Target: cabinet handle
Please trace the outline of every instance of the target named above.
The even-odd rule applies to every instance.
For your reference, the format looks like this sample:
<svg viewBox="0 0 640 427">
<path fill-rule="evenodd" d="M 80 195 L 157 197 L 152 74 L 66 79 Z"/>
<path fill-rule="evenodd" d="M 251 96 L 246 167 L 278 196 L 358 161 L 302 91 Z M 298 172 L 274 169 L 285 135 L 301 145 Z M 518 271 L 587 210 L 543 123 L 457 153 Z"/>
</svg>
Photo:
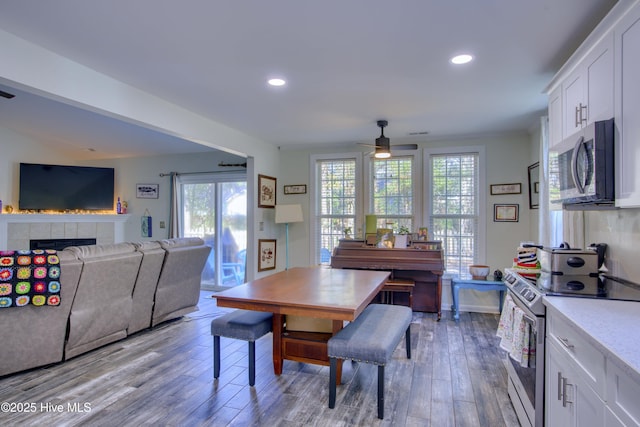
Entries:
<svg viewBox="0 0 640 427">
<path fill-rule="evenodd" d="M 559 337 L 558 336 L 558 340 L 567 348 L 574 351 L 575 347 L 573 344 L 571 344 L 567 338 Z"/>
<path fill-rule="evenodd" d="M 585 122 L 587 122 L 587 105 L 582 105 L 580 102 L 580 123 Z M 583 110 L 584 112 L 584 118 L 583 115 Z"/>
<path fill-rule="evenodd" d="M 575 109 L 575 126 L 577 129 L 580 125 L 581 121 L 579 117 L 580 115 L 581 110 L 580 109 L 581 103 L 580 106 L 576 106 Z"/>
<path fill-rule="evenodd" d="M 563 378 L 561 372 L 558 372 L 557 387 L 557 400 L 562 400 L 563 396 Z"/>
<path fill-rule="evenodd" d="M 573 385 L 569 383 L 568 384 L 567 378 L 562 378 L 562 404 L 564 408 L 568 405 L 566 404 L 571 404 L 574 402 L 573 401 L 567 399 L 567 386 L 573 387 Z"/>
</svg>

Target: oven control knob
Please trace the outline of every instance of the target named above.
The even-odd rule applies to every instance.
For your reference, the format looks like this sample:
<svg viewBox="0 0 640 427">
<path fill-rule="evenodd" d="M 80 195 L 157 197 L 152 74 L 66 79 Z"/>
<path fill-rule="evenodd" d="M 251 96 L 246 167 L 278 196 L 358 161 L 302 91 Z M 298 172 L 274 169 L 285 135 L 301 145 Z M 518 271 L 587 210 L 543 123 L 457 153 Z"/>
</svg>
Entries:
<svg viewBox="0 0 640 427">
<path fill-rule="evenodd" d="M 527 292 L 525 296 L 526 299 L 531 302 L 536 296 L 534 292 L 530 290 L 527 290 Z"/>
</svg>

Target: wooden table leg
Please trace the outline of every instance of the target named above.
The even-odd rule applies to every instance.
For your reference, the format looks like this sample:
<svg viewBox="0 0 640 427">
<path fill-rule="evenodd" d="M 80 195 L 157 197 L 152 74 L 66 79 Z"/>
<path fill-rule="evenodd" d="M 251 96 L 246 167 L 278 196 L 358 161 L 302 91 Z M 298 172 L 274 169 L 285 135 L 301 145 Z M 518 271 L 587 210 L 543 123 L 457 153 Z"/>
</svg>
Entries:
<svg viewBox="0 0 640 427">
<path fill-rule="evenodd" d="M 282 345 L 282 338 L 284 319 L 284 315 L 275 313 L 273 315 L 273 361 L 274 371 L 275 375 L 281 375 L 283 366 Z"/>
<path fill-rule="evenodd" d="M 336 374 L 336 383 L 337 385 L 341 385 L 341 377 L 342 373 L 343 361 L 342 359 L 337 359 Z M 333 320 L 333 324 L 332 331 L 334 335 L 342 329 L 343 329 L 343 321 L 341 320 Z"/>
</svg>

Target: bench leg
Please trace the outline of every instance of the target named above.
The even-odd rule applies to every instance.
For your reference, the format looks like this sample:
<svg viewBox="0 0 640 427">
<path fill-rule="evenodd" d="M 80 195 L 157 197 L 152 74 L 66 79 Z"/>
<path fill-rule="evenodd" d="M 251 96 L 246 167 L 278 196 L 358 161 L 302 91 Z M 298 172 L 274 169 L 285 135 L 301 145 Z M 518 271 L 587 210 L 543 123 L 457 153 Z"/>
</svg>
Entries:
<svg viewBox="0 0 640 427">
<path fill-rule="evenodd" d="M 378 418 L 383 420 L 384 416 L 384 365 L 379 365 L 378 368 Z"/>
<path fill-rule="evenodd" d="M 214 336 L 213 339 L 213 354 L 214 374 L 214 378 L 218 378 L 220 373 L 220 336 Z"/>
<path fill-rule="evenodd" d="M 406 353 L 408 359 L 411 359 L 411 341 L 410 326 L 408 326 L 406 331 L 405 334 Z"/>
<path fill-rule="evenodd" d="M 249 348 L 249 361 L 248 359 L 249 367 L 249 384 L 250 386 L 254 386 L 255 382 L 255 341 L 250 341 L 248 342 Z"/>
<path fill-rule="evenodd" d="M 336 393 L 337 359 L 335 358 L 330 358 L 330 374 L 329 397 L 329 408 L 335 408 Z"/>
</svg>

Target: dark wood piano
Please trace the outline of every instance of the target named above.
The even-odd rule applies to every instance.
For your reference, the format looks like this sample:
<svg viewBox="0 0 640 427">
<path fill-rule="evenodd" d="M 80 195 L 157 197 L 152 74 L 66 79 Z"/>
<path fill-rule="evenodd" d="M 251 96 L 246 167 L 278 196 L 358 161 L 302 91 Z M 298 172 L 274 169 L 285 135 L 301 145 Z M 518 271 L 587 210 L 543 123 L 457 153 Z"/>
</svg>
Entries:
<svg viewBox="0 0 640 427">
<path fill-rule="evenodd" d="M 412 310 L 437 313 L 439 321 L 441 317 L 441 299 L 442 289 L 441 278 L 444 271 L 444 257 L 440 241 L 423 241 L 413 242 L 407 249 L 381 248 L 366 245 L 364 240 L 348 239 L 342 239 L 332 255 L 330 264 L 334 268 L 369 269 L 391 271 L 391 279 L 410 279 L 415 281 Z"/>
</svg>

